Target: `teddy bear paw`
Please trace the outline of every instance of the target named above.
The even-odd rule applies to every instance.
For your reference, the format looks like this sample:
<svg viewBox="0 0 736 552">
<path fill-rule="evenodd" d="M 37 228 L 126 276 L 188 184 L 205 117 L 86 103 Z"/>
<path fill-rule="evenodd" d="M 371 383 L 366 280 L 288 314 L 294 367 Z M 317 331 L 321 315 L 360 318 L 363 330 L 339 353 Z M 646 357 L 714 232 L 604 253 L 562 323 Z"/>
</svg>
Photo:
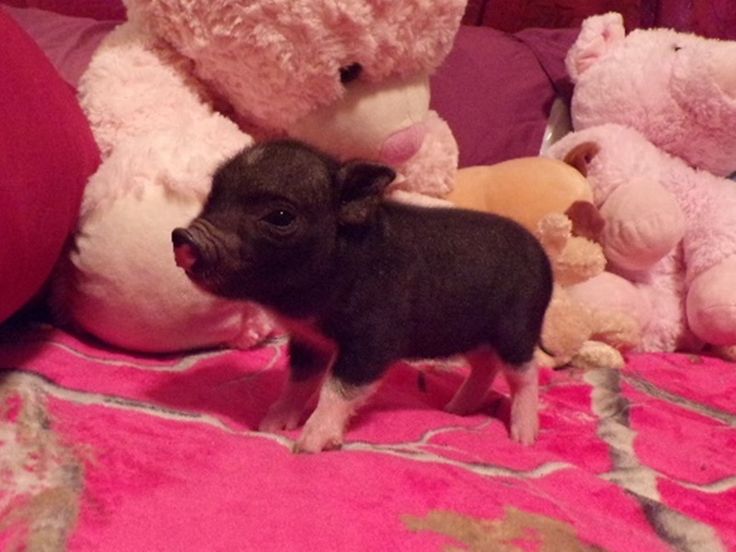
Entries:
<svg viewBox="0 0 736 552">
<path fill-rule="evenodd" d="M 736 255 L 699 275 L 690 285 L 687 297 L 687 317 L 690 328 L 696 336 L 706 343 L 721 346 L 726 346 L 736 344 L 736 288 L 732 285 L 736 278 Z"/>
</svg>

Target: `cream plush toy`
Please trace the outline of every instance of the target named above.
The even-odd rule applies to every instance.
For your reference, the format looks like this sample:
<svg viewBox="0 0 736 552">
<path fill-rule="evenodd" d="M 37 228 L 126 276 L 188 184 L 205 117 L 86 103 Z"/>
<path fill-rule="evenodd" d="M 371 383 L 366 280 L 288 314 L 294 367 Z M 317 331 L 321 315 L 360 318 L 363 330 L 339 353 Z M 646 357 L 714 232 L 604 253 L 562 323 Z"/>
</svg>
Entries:
<svg viewBox="0 0 736 552">
<path fill-rule="evenodd" d="M 127 0 L 128 19 L 101 44 L 80 84 L 81 101 L 103 155 L 103 163 L 86 188 L 79 228 L 71 251 L 54 282 L 54 302 L 61 315 L 84 330 L 112 344 L 131 349 L 160 352 L 218 345 L 249 347 L 273 332 L 273 320 L 255 305 L 225 302 L 198 291 L 175 265 L 170 240 L 171 229 L 186 225 L 199 211 L 208 192 L 213 171 L 219 164 L 255 140 L 286 135 L 304 139 L 341 158 L 359 156 L 396 165 L 399 175 L 392 191 L 440 197 L 451 189 L 457 162 L 457 147 L 448 126 L 429 107 L 428 74 L 441 63 L 452 45 L 464 8 L 465 0 L 447 0 L 443 2 L 368 0 Z"/>
<path fill-rule="evenodd" d="M 606 262 L 600 244 L 583 236 L 574 235 L 574 207 L 569 215 L 553 212 L 544 216 L 539 222 L 536 234 L 550 257 L 555 277 L 555 283 L 552 299 L 545 318 L 542 339 L 545 351 L 540 351 L 539 358 L 540 363 L 555 367 L 570 366 L 583 369 L 610 368 L 621 369 L 624 365 L 623 353 L 632 349 L 639 343 L 640 329 L 637 320 L 623 311 L 595 308 L 575 299 L 569 292 L 571 288 L 602 273 Z M 591 204 L 576 203 L 576 208 L 586 204 L 592 208 Z"/>
<path fill-rule="evenodd" d="M 601 237 L 608 263 L 608 271 L 574 289 L 576 298 L 594 307 L 621 306 L 638 316 L 642 330 L 641 351 L 699 350 L 704 345 L 727 347 L 736 345 L 736 183 L 726 177 L 736 170 L 736 43 L 709 39 L 665 29 L 637 30 L 626 36 L 620 14 L 611 13 L 587 19 L 565 61 L 575 84 L 572 113 L 574 131 L 550 148 L 550 155 L 562 159 L 582 143 L 594 143 L 599 151 L 585 160 L 587 176 L 606 226 Z"/>
</svg>

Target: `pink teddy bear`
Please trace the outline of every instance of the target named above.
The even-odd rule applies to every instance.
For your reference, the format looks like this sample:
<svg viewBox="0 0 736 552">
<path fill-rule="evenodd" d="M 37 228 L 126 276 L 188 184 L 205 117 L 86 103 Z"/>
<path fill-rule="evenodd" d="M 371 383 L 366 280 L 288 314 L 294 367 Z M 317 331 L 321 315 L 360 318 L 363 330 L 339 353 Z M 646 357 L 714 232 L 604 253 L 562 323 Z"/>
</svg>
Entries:
<svg viewBox="0 0 736 552">
<path fill-rule="evenodd" d="M 174 263 L 170 237 L 173 228 L 187 225 L 198 213 L 209 191 L 211 175 L 220 163 L 258 139 L 287 135 L 303 138 L 342 158 L 358 155 L 394 165 L 400 174 L 392 190 L 438 197 L 450 192 L 457 165 L 457 145 L 447 124 L 429 108 L 429 75 L 450 51 L 466 1 L 313 0 L 305 3 L 288 0 L 126 0 L 128 20 L 103 41 L 82 79 L 79 96 L 103 155 L 103 163 L 86 188 L 79 227 L 71 251 L 54 281 L 54 303 L 60 316 L 86 331 L 114 345 L 136 350 L 161 352 L 221 345 L 249 347 L 274 331 L 273 320 L 257 306 L 220 300 L 197 289 Z"/>
<path fill-rule="evenodd" d="M 621 15 L 613 13 L 587 18 L 565 61 L 575 85 L 571 114 L 575 131 L 558 141 L 548 153 L 559 159 L 581 144 L 590 144 L 588 157 L 583 160 L 596 202 L 607 224 L 601 237 L 609 271 L 570 290 L 575 297 L 595 306 L 625 310 L 638 315 L 643 331 L 641 351 L 697 350 L 706 344 L 723 347 L 736 346 L 736 183 L 726 178 L 736 170 L 736 43 L 703 38 L 666 29 L 636 30 L 626 36 Z"/>
</svg>

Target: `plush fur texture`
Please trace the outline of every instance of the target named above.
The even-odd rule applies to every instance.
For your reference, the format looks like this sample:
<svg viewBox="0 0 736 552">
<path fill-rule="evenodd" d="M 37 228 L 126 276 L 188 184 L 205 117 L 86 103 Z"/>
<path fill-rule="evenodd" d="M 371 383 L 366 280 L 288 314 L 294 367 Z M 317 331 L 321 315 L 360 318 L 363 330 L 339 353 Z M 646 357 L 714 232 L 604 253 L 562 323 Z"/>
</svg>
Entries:
<svg viewBox="0 0 736 552">
<path fill-rule="evenodd" d="M 245 347 L 257 343 L 274 331 L 274 321 L 255 306 L 232 305 L 202 293 L 175 267 L 168 240 L 172 227 L 186 225 L 201 207 L 216 167 L 256 139 L 289 133 L 319 136 L 330 153 L 342 158 L 354 154 L 345 146 L 359 144 L 364 157 L 394 162 L 398 171 L 395 190 L 442 197 L 451 187 L 457 162 L 457 146 L 446 123 L 429 109 L 427 75 L 445 58 L 458 28 L 464 1 L 454 0 L 437 4 L 417 0 L 399 3 L 382 0 L 314 1 L 216 0 L 128 0 L 129 20 L 104 39 L 80 82 L 80 99 L 104 158 L 102 166 L 87 186 L 77 238 L 54 283 L 56 311 L 80 328 L 118 346 L 145 351 L 165 351 L 224 344 Z M 336 137 L 351 128 L 349 141 Z"/>
<path fill-rule="evenodd" d="M 722 178 L 736 169 L 736 43 L 702 38 L 667 30 L 636 30 L 626 37 L 618 13 L 588 18 L 566 61 L 575 84 L 572 113 L 575 131 L 550 149 L 553 156 L 562 158 L 581 142 L 594 142 L 600 151 L 588 160 L 587 175 L 606 224 L 602 239 L 610 271 L 580 286 L 579 297 L 595 305 L 624 304 L 639 315 L 643 332 L 642 349 L 648 351 L 696 350 L 704 344 L 731 346 L 736 344 L 736 188 L 732 181 Z"/>
<path fill-rule="evenodd" d="M 490 347 L 507 371 L 523 370 L 532 360 L 552 290 L 552 270 L 541 244 L 517 222 L 495 215 L 457 209 L 423 208 L 382 200 L 382 194 L 395 175 L 389 167 L 362 162 L 339 163 L 296 142 L 287 141 L 254 146 L 227 163 L 216 173 L 211 193 L 200 216 L 187 228 L 172 233 L 178 262 L 198 285 L 222 297 L 257 301 L 295 322 L 294 380 L 314 379 L 314 367 L 327 368 L 303 358 L 309 352 L 329 359 L 332 342 L 337 356 L 317 408 L 307 425 L 301 442 L 308 451 L 339 443 L 346 416 L 336 393 L 351 402 L 376 382 L 391 364 L 403 358 L 443 357 Z M 488 366 L 473 372 L 484 384 L 467 386 L 476 408 L 488 389 Z M 516 394 L 528 394 L 528 377 L 513 373 L 512 410 Z M 518 429 L 521 442 L 533 441 L 532 428 Z M 525 426 L 532 413 L 527 411 L 511 424 Z M 322 425 L 336 423 L 336 431 L 323 436 Z M 334 423 L 326 412 L 334 411 L 345 419 Z"/>
</svg>

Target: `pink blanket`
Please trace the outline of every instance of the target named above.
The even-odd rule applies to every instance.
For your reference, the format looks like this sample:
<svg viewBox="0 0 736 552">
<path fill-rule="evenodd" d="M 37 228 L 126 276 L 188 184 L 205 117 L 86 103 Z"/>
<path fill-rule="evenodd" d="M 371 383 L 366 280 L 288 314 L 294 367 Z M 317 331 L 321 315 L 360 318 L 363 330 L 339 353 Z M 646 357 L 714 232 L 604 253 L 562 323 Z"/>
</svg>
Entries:
<svg viewBox="0 0 736 552">
<path fill-rule="evenodd" d="M 81 341 L 55 328 L 40 326 L 3 334 L 0 345 L 0 550 L 134 551 L 403 550 L 593 551 L 736 550 L 736 366 L 705 357 L 677 355 L 632 355 L 625 371 L 542 372 L 542 434 L 536 446 L 526 449 L 509 441 L 504 423 L 508 408 L 501 382 L 488 399 L 486 413 L 464 418 L 440 410 L 460 381 L 462 368 L 451 363 L 396 366 L 374 398 L 353 422 L 342 451 L 296 456 L 289 451 L 295 432 L 275 436 L 253 430 L 275 397 L 286 374 L 283 342 L 276 342 L 251 352 L 221 351 L 166 357 L 133 356 Z"/>
</svg>

